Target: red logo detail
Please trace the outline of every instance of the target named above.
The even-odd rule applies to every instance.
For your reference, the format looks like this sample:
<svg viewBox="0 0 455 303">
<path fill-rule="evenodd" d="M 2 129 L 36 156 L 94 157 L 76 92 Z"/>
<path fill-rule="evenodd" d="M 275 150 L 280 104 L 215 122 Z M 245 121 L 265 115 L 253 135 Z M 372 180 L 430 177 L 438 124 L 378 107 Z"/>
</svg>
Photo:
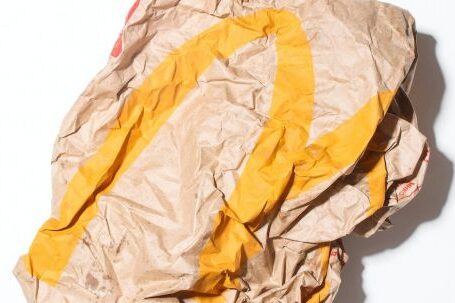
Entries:
<svg viewBox="0 0 455 303">
<path fill-rule="evenodd" d="M 122 51 L 123 49 L 122 41 L 123 35 L 123 28 L 119 35 L 118 39 L 117 39 L 111 52 L 111 56 L 116 57 L 118 57 Z M 125 25 L 127 22 L 131 17 L 139 5 L 140 0 L 136 0 L 136 1 L 130 9 L 125 20 Z"/>
<path fill-rule="evenodd" d="M 417 184 L 413 182 L 409 182 L 400 186 L 400 189 L 398 193 L 398 200 L 401 200 L 408 197 L 412 196 L 416 194 L 420 191 L 420 186 Z"/>
</svg>

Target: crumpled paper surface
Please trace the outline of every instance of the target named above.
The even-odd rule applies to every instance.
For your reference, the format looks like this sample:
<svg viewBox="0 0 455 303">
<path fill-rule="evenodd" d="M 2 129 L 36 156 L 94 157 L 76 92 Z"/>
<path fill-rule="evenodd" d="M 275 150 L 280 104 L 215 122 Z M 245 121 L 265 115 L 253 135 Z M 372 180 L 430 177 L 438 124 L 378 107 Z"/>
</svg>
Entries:
<svg viewBox="0 0 455 303">
<path fill-rule="evenodd" d="M 369 236 L 390 226 L 389 217 L 409 202 L 421 188 L 429 156 L 426 138 L 419 132 L 415 115 L 408 97 L 416 61 L 415 21 L 408 12 L 394 6 L 374 1 L 357 0 L 215 1 L 139 0 L 134 3 L 107 65 L 88 86 L 67 115 L 56 140 L 52 161 L 53 181 L 52 217 L 41 226 L 27 254 L 20 259 L 14 271 L 29 302 L 184 302 L 333 302 L 341 281 L 340 272 L 347 259 L 341 239 L 351 233 Z"/>
</svg>

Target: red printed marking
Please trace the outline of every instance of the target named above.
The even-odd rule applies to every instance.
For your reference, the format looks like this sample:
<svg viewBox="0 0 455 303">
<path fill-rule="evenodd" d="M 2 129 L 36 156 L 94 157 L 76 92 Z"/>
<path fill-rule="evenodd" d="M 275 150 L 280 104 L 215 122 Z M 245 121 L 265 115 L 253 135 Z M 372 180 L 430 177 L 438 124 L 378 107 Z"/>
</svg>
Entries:
<svg viewBox="0 0 455 303">
<path fill-rule="evenodd" d="M 122 33 L 120 33 L 117 40 L 116 41 L 113 48 L 111 52 L 111 56 L 116 57 L 122 52 Z"/>
<path fill-rule="evenodd" d="M 403 200 L 401 199 L 405 198 L 409 197 L 418 193 L 420 189 L 420 186 L 417 184 L 413 182 L 409 182 L 405 184 L 401 186 L 400 185 L 401 189 L 398 193 L 398 200 Z"/>
<path fill-rule="evenodd" d="M 136 0 L 132 7 L 130 9 L 125 20 L 125 23 L 129 20 L 137 8 L 138 8 L 140 0 Z"/>
<path fill-rule="evenodd" d="M 123 28 L 117 39 L 111 52 L 111 56 L 116 57 L 121 53 L 123 49 L 122 42 L 123 32 Z M 139 5 L 140 0 L 136 0 L 132 7 L 130 9 L 127 15 L 125 21 L 125 25 L 127 22 L 131 17 Z"/>
</svg>

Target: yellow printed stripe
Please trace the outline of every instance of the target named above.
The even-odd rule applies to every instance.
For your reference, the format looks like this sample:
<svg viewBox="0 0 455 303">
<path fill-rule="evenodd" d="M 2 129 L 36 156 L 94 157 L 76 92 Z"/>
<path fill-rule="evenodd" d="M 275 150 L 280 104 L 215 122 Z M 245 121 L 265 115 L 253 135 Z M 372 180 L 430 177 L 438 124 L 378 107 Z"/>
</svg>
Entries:
<svg viewBox="0 0 455 303">
<path fill-rule="evenodd" d="M 309 43 L 297 17 L 289 13 L 269 10 L 263 18 L 257 18 L 262 11 L 250 17 L 242 18 L 242 25 L 252 31 L 256 30 L 275 33 L 278 63 L 277 72 L 271 109 L 269 114 L 271 118 L 267 123 L 230 198 L 215 218 L 212 235 L 202 251 L 199 259 L 200 277 L 193 289 L 205 293 L 218 294 L 227 288 L 240 289 L 239 279 L 244 262 L 262 249 L 260 242 L 255 238 L 254 233 L 270 211 L 286 198 L 293 198 L 301 194 L 356 162 L 360 157 L 388 108 L 394 95 L 394 91 L 387 91 L 374 96 L 354 116 L 343 123 L 333 131 L 322 136 L 310 145 L 306 146 L 312 115 L 314 84 L 311 54 Z"/>
<path fill-rule="evenodd" d="M 322 288 L 321 288 L 309 298 L 306 302 L 307 303 L 318 303 L 325 302 L 327 299 L 330 293 L 330 287 L 331 287 L 329 282 L 327 279 L 322 283 L 324 283 Z"/>
<path fill-rule="evenodd" d="M 388 91 L 379 94 L 367 102 L 354 116 L 331 132 L 322 136 L 306 147 L 306 130 L 289 120 L 285 122 L 273 118 L 266 126 L 241 176 L 231 197 L 225 207 L 221 209 L 214 222 L 213 233 L 199 257 L 200 278 L 195 287 L 196 290 L 207 293 L 219 293 L 226 288 L 240 288 L 238 279 L 241 275 L 241 269 L 246 259 L 256 255 L 262 248 L 260 242 L 255 238 L 254 234 L 263 218 L 286 198 L 295 198 L 356 162 L 361 156 L 393 98 L 394 92 Z M 297 114 L 293 119 L 300 119 Z M 304 138 L 299 142 L 296 138 Z"/>
<path fill-rule="evenodd" d="M 321 274 L 324 278 L 323 286 L 314 293 L 311 296 L 305 303 L 320 303 L 325 301 L 328 297 L 330 293 L 330 284 L 327 277 L 329 265 L 331 246 L 330 244 L 326 244 L 320 248 L 320 259 L 321 261 L 320 266 L 321 270 Z"/>
<path fill-rule="evenodd" d="M 87 226 L 98 212 L 97 201 L 103 195 L 109 192 L 123 174 L 154 137 L 161 127 L 195 85 L 198 78 L 216 58 L 227 58 L 238 48 L 251 41 L 268 34 L 267 28 L 261 31 L 248 28 L 257 22 L 265 24 L 270 21 L 270 15 L 287 16 L 291 14 L 274 10 L 263 10 L 245 18 L 227 19 L 198 35 L 175 50 L 157 67 L 138 89 L 134 91 L 124 106 L 116 124 L 96 154 L 86 161 L 76 173 L 68 185 L 60 206 L 60 217 L 50 219 L 43 224 L 36 236 L 25 258 L 26 267 L 32 275 L 52 285 L 57 283 L 62 272 L 68 263 L 72 253 L 79 242 Z M 282 41 L 284 49 L 292 48 L 296 41 Z M 306 93 L 299 89 L 296 93 Z M 305 120 L 304 112 L 301 120 Z"/>
<path fill-rule="evenodd" d="M 310 45 L 301 25 L 301 21 L 294 15 L 286 11 L 262 10 L 251 15 L 233 20 L 232 24 L 227 24 L 232 37 L 246 37 L 250 40 L 272 33 L 276 35 L 277 69 L 270 111 L 268 120 L 226 207 L 220 210 L 214 221 L 212 236 L 201 253 L 199 260 L 199 269 L 200 277 L 194 288 L 198 292 L 217 294 L 228 288 L 240 288 L 238 277 L 243 263 L 245 259 L 256 254 L 262 248 L 247 225 L 262 222 L 262 215 L 269 213 L 284 192 L 292 173 L 295 152 L 303 149 L 307 140 L 311 123 L 314 93 L 314 77 Z"/>
<path fill-rule="evenodd" d="M 365 157 L 365 162 L 362 163 L 368 172 L 367 175 L 367 180 L 369 188 L 370 203 L 370 207 L 367 213 L 367 217 L 369 217 L 375 213 L 379 209 L 383 206 L 385 200 L 386 184 L 386 180 L 387 176 L 386 167 L 385 161 L 383 153 L 372 152 L 369 157 Z"/>
<path fill-rule="evenodd" d="M 324 180 L 329 178 L 348 166 L 355 163 L 362 154 L 373 135 L 377 126 L 382 119 L 390 104 L 395 94 L 395 91 L 385 91 L 371 98 L 356 114 L 347 121 L 343 123 L 333 131 L 321 136 L 313 143 L 306 148 L 295 168 L 295 177 L 288 198 L 293 198 L 301 194 Z"/>
<path fill-rule="evenodd" d="M 171 53 L 152 73 L 149 77 L 131 96 L 125 104 L 115 127 L 109 134 L 97 153 L 83 164 L 70 182 L 61 203 L 60 217 L 50 219 L 41 227 L 25 259 L 27 268 L 33 276 L 52 285 L 56 284 L 87 226 L 97 213 L 97 202 L 100 196 L 109 192 L 123 174 L 153 138 L 157 132 L 194 86 L 198 78 L 216 58 L 226 58 L 237 49 L 248 42 L 272 33 L 277 35 L 278 68 L 269 120 L 228 204 L 229 208 L 223 209 L 215 220 L 213 235 L 200 256 L 200 278 L 195 288 L 210 293 L 219 293 L 225 288 L 238 288 L 239 270 L 246 257 L 256 254 L 262 248 L 252 233 L 267 213 L 281 201 L 291 178 L 295 179 L 290 194 L 297 195 L 356 161 L 377 124 L 387 106 L 393 94 L 380 95 L 368 103 L 366 108 L 334 132 L 323 137 L 307 148 L 306 143 L 311 119 L 314 85 L 311 57 L 308 41 L 300 27 L 299 19 L 288 12 L 266 9 L 246 17 L 226 19 L 186 43 Z M 358 133 L 354 130 L 358 125 L 351 120 L 365 121 Z M 345 138 L 353 139 L 355 148 L 346 147 Z M 346 155 L 335 154 L 344 151 L 351 152 Z"/>
</svg>

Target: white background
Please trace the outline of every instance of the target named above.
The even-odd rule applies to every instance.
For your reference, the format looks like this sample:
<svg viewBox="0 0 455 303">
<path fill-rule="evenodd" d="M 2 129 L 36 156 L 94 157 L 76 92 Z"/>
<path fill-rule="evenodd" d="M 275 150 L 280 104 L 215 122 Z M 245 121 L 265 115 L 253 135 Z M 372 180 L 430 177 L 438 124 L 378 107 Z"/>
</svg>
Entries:
<svg viewBox="0 0 455 303">
<path fill-rule="evenodd" d="M 51 194 L 50 161 L 52 146 L 62 119 L 87 84 L 104 65 L 121 28 L 126 14 L 133 0 L 79 0 L 11 1 L 1 0 L 0 7 L 0 302 L 25 303 L 18 283 L 11 272 L 19 256 L 26 252 L 38 228 L 49 217 Z M 432 149 L 430 168 L 422 192 L 414 202 L 391 219 L 396 227 L 370 239 L 350 238 L 345 243 L 350 259 L 344 270 L 342 287 L 336 302 L 341 303 L 455 302 L 455 182 L 453 178 L 453 164 L 455 157 L 455 78 L 455 2 L 451 0 L 395 0 L 390 2 L 408 9 L 417 19 L 420 58 L 412 98 L 417 110 L 422 131 L 428 136 Z"/>
</svg>

